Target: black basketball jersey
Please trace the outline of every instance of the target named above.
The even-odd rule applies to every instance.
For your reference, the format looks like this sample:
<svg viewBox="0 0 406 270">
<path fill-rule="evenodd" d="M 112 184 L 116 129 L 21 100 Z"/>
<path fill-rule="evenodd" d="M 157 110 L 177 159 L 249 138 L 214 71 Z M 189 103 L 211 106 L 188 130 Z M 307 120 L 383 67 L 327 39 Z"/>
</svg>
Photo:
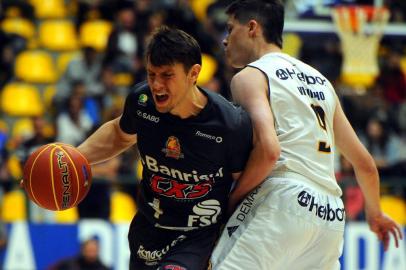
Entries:
<svg viewBox="0 0 406 270">
<path fill-rule="evenodd" d="M 209 101 L 197 116 L 182 119 L 169 113 L 159 113 L 156 109 L 147 82 L 135 86 L 134 90 L 128 95 L 120 122 L 121 129 L 128 134 L 137 134 L 137 142 L 143 165 L 143 176 L 138 203 L 138 211 L 147 217 L 156 227 L 178 230 L 188 230 L 212 225 L 218 223 L 226 210 L 228 197 L 232 182 L 231 173 L 239 172 L 243 170 L 252 146 L 252 128 L 248 114 L 240 108 L 236 107 L 219 95 L 199 88 Z"/>
</svg>

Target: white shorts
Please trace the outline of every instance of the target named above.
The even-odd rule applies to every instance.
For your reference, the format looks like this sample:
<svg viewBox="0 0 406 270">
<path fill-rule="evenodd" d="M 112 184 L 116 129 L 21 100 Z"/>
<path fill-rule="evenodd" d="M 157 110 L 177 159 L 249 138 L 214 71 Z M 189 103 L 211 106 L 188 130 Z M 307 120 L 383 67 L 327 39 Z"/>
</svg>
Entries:
<svg viewBox="0 0 406 270">
<path fill-rule="evenodd" d="M 227 223 L 212 256 L 211 261 L 213 270 L 254 269 L 258 270 L 289 269 L 302 270 L 318 269 L 323 270 L 340 269 L 339 258 L 342 252 L 345 220 L 345 215 L 343 203 L 339 196 L 333 195 L 307 180 L 302 176 L 295 173 L 284 173 L 284 177 L 273 177 L 269 178 L 249 195 L 245 199 L 238 207 Z"/>
</svg>

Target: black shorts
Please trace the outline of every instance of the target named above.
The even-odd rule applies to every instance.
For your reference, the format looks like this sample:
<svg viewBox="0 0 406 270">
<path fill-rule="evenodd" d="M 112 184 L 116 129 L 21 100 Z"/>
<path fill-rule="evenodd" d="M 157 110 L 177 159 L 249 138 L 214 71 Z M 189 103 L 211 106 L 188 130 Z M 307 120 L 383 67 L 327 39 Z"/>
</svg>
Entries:
<svg viewBox="0 0 406 270">
<path fill-rule="evenodd" d="M 130 260 L 130 270 L 150 270 L 155 269 L 164 270 L 203 270 L 207 269 L 210 255 L 211 255 L 215 243 L 219 235 L 219 226 L 212 226 L 209 228 L 204 228 L 188 232 L 163 229 L 154 227 L 154 225 L 147 221 L 145 217 L 138 213 L 131 223 L 128 236 L 131 255 Z"/>
</svg>

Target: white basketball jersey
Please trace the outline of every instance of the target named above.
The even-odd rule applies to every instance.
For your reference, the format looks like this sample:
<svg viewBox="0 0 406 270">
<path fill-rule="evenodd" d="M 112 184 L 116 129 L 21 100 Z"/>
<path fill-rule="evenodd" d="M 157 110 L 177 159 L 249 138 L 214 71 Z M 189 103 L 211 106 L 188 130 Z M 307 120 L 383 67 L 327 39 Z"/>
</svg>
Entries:
<svg viewBox="0 0 406 270">
<path fill-rule="evenodd" d="M 269 87 L 269 96 L 271 108 L 273 112 L 276 132 L 281 146 L 281 155 L 275 166 L 274 171 L 293 171 L 300 174 L 326 188 L 335 194 L 341 195 L 341 190 L 336 181 L 334 173 L 334 158 L 333 147 L 334 143 L 333 120 L 337 99 L 335 92 L 330 82 L 316 70 L 308 65 L 284 53 L 269 53 L 249 65 L 262 71 L 267 76 Z"/>
</svg>

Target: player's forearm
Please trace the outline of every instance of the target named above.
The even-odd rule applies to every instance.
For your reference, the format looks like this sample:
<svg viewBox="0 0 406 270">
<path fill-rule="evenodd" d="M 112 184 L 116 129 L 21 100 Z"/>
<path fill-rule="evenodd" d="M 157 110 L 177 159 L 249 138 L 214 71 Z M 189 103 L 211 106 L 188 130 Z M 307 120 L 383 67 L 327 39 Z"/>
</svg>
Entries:
<svg viewBox="0 0 406 270">
<path fill-rule="evenodd" d="M 119 119 L 115 119 L 104 124 L 95 132 L 78 147 L 78 149 L 88 160 L 90 164 L 95 164 L 109 159 L 119 154 L 128 148 L 136 142 L 135 135 L 130 137 L 131 136 L 124 137 L 120 134 L 118 123 Z"/>
<path fill-rule="evenodd" d="M 365 199 L 365 208 L 367 215 L 373 216 L 381 214 L 380 201 L 380 190 L 379 177 L 378 172 L 375 165 L 371 162 L 367 162 L 361 167 L 354 167 L 355 172 L 357 181 L 361 189 Z"/>
<path fill-rule="evenodd" d="M 253 190 L 264 181 L 266 177 L 270 174 L 275 164 L 279 157 L 280 153 L 280 149 L 277 147 L 270 148 L 270 145 L 266 146 L 265 143 L 258 142 L 254 146 L 244 170 L 240 177 L 237 181 L 235 188 L 230 196 L 236 202 L 241 201 L 247 194 Z"/>
</svg>

